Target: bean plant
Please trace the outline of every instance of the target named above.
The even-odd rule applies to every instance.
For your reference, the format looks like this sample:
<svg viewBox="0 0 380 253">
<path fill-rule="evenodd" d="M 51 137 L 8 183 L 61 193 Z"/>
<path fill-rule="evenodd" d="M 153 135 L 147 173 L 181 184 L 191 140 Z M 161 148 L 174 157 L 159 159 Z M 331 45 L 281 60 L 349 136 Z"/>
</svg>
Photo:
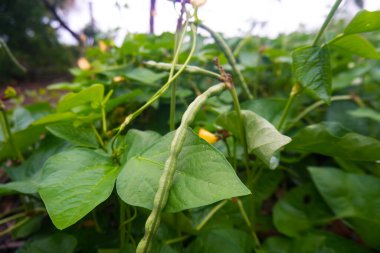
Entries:
<svg viewBox="0 0 380 253">
<path fill-rule="evenodd" d="M 107 40 L 99 41 L 99 47 L 88 48 L 80 66 L 71 70 L 73 82 L 52 84 L 47 90 L 67 92 L 53 105 L 43 102 L 22 106 L 19 95 L 10 88 L 6 90 L 0 104 L 0 160 L 10 182 L 0 184 L 0 199 L 17 198 L 15 205 L 0 214 L 1 236 L 11 235 L 13 239 L 25 242 L 16 252 L 60 252 L 137 253 L 160 252 L 251 252 L 264 253 L 285 252 L 375 252 L 379 250 L 380 218 L 380 85 L 378 48 L 371 42 L 379 39 L 380 11 L 361 10 L 347 23 L 331 22 L 342 1 L 336 0 L 316 36 L 296 32 L 273 39 L 250 36 L 243 38 L 226 38 L 214 31 L 197 16 L 202 1 L 176 1 L 180 10 L 176 32 L 158 35 L 128 34 L 120 48 Z M 200 35 L 199 30 L 209 35 Z"/>
</svg>

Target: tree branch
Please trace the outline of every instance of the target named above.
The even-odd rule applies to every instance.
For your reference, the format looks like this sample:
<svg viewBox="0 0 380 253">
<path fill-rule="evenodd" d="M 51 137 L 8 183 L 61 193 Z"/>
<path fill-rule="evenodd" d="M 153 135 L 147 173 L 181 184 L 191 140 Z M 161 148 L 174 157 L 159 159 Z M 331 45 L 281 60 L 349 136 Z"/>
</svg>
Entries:
<svg viewBox="0 0 380 253">
<path fill-rule="evenodd" d="M 46 8 L 49 10 L 54 17 L 60 24 L 63 28 L 69 32 L 72 36 L 74 38 L 78 41 L 79 45 L 83 45 L 83 42 L 78 34 L 71 29 L 61 18 L 58 14 L 55 7 L 46 0 L 41 0 Z"/>
</svg>

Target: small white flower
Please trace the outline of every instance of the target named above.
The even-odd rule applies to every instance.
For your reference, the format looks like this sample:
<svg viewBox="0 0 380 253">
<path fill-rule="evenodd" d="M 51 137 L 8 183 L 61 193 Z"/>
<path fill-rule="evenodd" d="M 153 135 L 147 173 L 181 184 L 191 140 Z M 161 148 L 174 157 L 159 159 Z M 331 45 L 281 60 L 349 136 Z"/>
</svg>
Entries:
<svg viewBox="0 0 380 253">
<path fill-rule="evenodd" d="M 190 3 L 194 6 L 192 7 L 197 8 L 205 4 L 206 2 L 206 0 L 190 0 Z"/>
</svg>

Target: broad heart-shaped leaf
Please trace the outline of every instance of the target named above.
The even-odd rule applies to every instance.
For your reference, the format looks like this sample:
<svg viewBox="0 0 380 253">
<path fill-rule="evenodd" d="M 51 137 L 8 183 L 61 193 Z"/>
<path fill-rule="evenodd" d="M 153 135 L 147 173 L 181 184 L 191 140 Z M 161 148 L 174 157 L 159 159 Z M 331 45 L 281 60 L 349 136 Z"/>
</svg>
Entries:
<svg viewBox="0 0 380 253">
<path fill-rule="evenodd" d="M 132 130 L 129 130 L 125 137 L 122 137 L 118 146 L 120 148 L 126 150 L 121 155 L 119 159 L 121 164 L 124 164 L 126 161 L 134 156 L 139 155 L 142 151 L 146 149 L 155 143 L 161 136 L 161 135 L 153 131 L 142 131 L 134 129 L 130 129 Z"/>
<path fill-rule="evenodd" d="M 53 156 L 47 160 L 42 169 L 41 182 L 39 188 L 39 192 L 48 212 L 55 226 L 60 229 L 64 229 L 78 221 L 98 205 L 109 197 L 114 187 L 114 183 L 119 169 L 111 163 L 111 158 L 100 152 L 84 149 L 73 149 Z"/>
<path fill-rule="evenodd" d="M 188 129 L 185 142 L 178 158 L 176 169 L 168 201 L 164 211 L 171 212 L 177 212 L 183 210 L 207 205 L 223 199 L 251 194 L 250 192 L 239 179 L 231 166 L 222 154 L 212 146 Z M 174 136 L 174 132 L 171 132 L 157 140 L 156 143 L 127 161 L 119 175 L 116 182 L 117 191 L 122 200 L 131 205 L 139 206 L 152 209 L 153 202 L 155 194 L 158 188 L 159 180 L 163 171 L 165 161 L 169 156 L 169 151 L 170 145 Z M 136 138 L 135 141 L 141 141 Z"/>
<path fill-rule="evenodd" d="M 232 253 L 230 252 L 239 253 L 245 253 L 254 252 L 254 243 L 252 239 L 246 232 L 239 230 L 231 228 L 215 228 L 205 230 L 200 233 L 195 241 L 189 246 L 189 250 L 188 252 L 207 253 L 215 252 L 220 253 Z"/>
<path fill-rule="evenodd" d="M 380 141 L 376 139 L 351 132 L 341 126 L 340 124 L 332 122 L 326 122 L 320 124 L 310 125 L 296 133 L 296 135 L 292 137 L 293 141 L 285 148 L 289 150 L 294 150 L 302 152 L 307 152 L 316 153 L 328 156 L 344 158 L 344 159 L 358 161 L 375 161 L 380 160 Z"/>
<path fill-rule="evenodd" d="M 380 244 L 378 237 L 380 230 L 380 179 L 373 176 L 348 173 L 332 168 L 324 168 L 310 167 L 309 171 L 314 182 L 318 190 L 326 202 L 338 217 L 345 218 L 350 222 L 353 227 L 363 238 L 369 245 L 380 250 Z"/>
<path fill-rule="evenodd" d="M 314 186 L 311 184 L 305 184 L 293 189 L 285 195 L 286 196 L 276 203 L 273 212 L 273 221 L 277 229 L 282 233 L 289 236 L 298 236 L 305 231 L 312 228 L 316 225 L 325 224 L 334 217 L 329 208 L 325 203 Z"/>
<path fill-rule="evenodd" d="M 331 41 L 328 45 L 336 47 L 350 53 L 354 54 L 370 59 L 380 59 L 380 54 L 372 43 L 367 40 L 367 39 L 360 35 L 354 34 L 350 35 L 346 36 L 342 35 Z"/>
<path fill-rule="evenodd" d="M 275 152 L 285 145 L 289 143 L 291 139 L 277 131 L 277 130 L 273 125 L 263 118 L 255 113 L 250 111 L 241 110 L 243 121 L 246 131 L 246 138 L 249 151 L 254 154 L 270 168 L 273 169 L 277 167 L 278 163 L 278 159 L 274 157 Z M 236 112 L 228 112 L 219 116 L 216 121 L 217 124 L 228 130 L 238 137 L 240 136 L 240 130 L 238 124 L 237 116 Z"/>
<path fill-rule="evenodd" d="M 77 241 L 74 236 L 69 235 L 60 233 L 33 240 L 22 246 L 16 253 L 52 253 L 50 252 L 59 253 L 74 253 L 77 243 Z"/>
<path fill-rule="evenodd" d="M 306 88 L 318 96 L 318 97 L 326 102 L 330 101 L 332 86 L 332 78 L 329 53 L 327 48 L 323 47 L 313 46 L 296 49 L 292 54 L 293 62 L 293 70 L 296 81 L 300 83 L 302 87 Z"/>
<path fill-rule="evenodd" d="M 366 10 L 362 10 L 355 16 L 344 30 L 344 34 L 352 34 L 368 32 L 379 30 L 380 30 L 380 11 L 375 11 L 371 12 Z"/>
<path fill-rule="evenodd" d="M 89 127 L 79 126 L 81 127 L 75 127 L 72 122 L 64 122 L 66 123 L 61 123 L 47 126 L 46 128 L 54 135 L 58 137 L 80 146 L 87 147 L 97 148 L 99 146 L 96 135 L 95 134 L 93 130 Z"/>
<path fill-rule="evenodd" d="M 58 113 L 62 112 L 66 112 L 78 106 L 89 104 L 91 107 L 95 108 L 99 107 L 103 99 L 104 91 L 104 86 L 101 84 L 95 84 L 90 87 L 83 90 L 77 93 L 69 93 L 64 96 L 59 102 L 57 105 L 57 111 Z"/>
</svg>

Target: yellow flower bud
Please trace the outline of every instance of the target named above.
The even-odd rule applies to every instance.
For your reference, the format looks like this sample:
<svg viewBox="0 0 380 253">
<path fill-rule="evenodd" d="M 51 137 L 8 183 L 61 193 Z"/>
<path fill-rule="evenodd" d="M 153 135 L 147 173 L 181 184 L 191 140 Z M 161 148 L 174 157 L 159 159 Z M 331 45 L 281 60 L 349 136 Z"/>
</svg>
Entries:
<svg viewBox="0 0 380 253">
<path fill-rule="evenodd" d="M 106 52 L 108 50 L 108 46 L 107 45 L 104 41 L 100 40 L 98 43 L 100 51 L 102 52 Z"/>
<path fill-rule="evenodd" d="M 114 76 L 116 77 L 112 77 L 114 78 L 112 79 L 114 83 L 119 83 L 125 81 L 125 77 L 121 76 Z"/>
<path fill-rule="evenodd" d="M 87 70 L 91 69 L 91 66 L 87 59 L 83 57 L 82 57 L 78 59 L 77 63 L 78 67 L 82 70 Z"/>
<path fill-rule="evenodd" d="M 210 132 L 203 128 L 200 128 L 198 134 L 198 136 L 206 141 L 211 144 L 213 144 L 219 140 L 219 137 Z"/>
<path fill-rule="evenodd" d="M 197 8 L 203 6 L 206 2 L 206 0 L 190 0 L 190 3 L 194 6 L 192 7 Z"/>
</svg>

